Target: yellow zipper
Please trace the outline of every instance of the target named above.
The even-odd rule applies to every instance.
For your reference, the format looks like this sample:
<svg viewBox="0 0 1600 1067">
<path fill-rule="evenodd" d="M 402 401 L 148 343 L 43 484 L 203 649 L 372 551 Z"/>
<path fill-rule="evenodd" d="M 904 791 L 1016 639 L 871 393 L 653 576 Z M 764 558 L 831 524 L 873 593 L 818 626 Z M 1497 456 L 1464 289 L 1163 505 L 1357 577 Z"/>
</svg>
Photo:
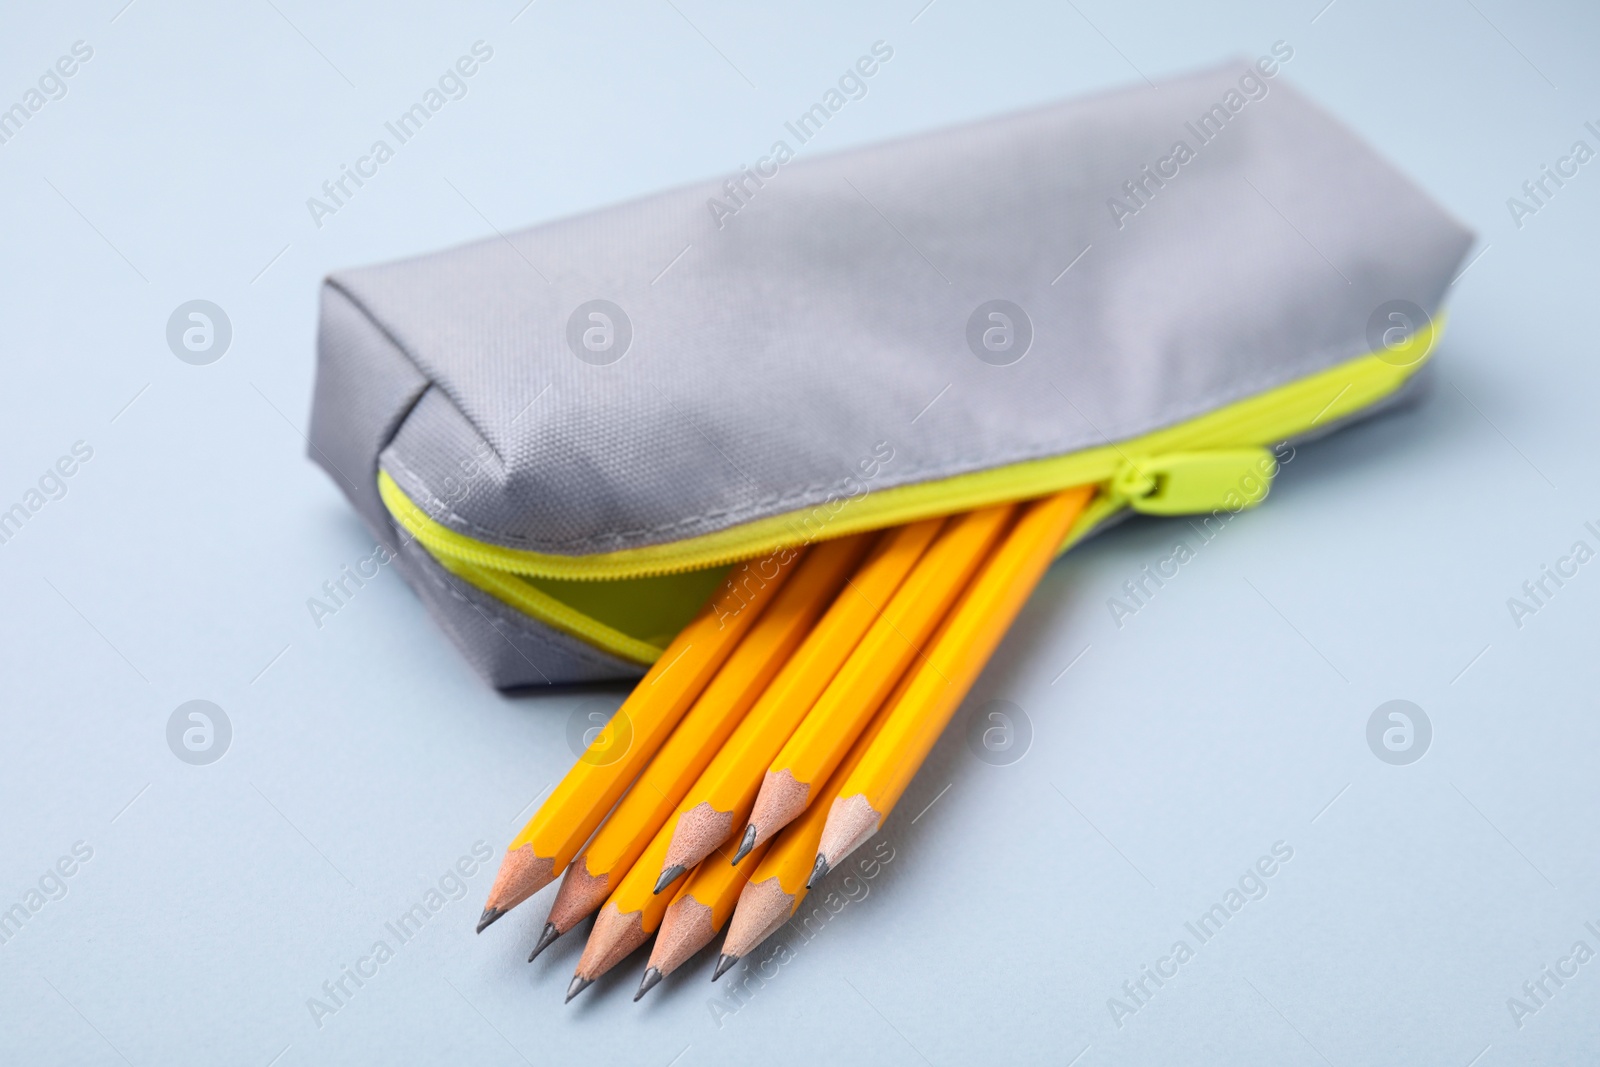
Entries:
<svg viewBox="0 0 1600 1067">
<path fill-rule="evenodd" d="M 1124 507 L 1153 514 L 1178 514 L 1255 506 L 1265 495 L 1276 465 L 1267 448 L 1369 407 L 1396 391 L 1430 356 L 1443 321 L 1417 331 L 1404 345 L 1360 357 L 1154 433 L 1069 454 L 868 493 L 863 496 L 765 518 L 725 530 L 664 544 L 578 557 L 509 548 L 468 537 L 433 520 L 381 469 L 377 477 L 380 494 L 393 518 L 453 574 L 539 620 L 612 653 L 640 663 L 652 662 L 660 649 L 655 644 L 578 612 L 517 577 L 571 581 L 619 581 L 708 569 L 760 556 L 781 548 L 1042 495 L 1077 485 L 1096 484 L 1102 490 L 1068 536 L 1066 548 Z"/>
</svg>

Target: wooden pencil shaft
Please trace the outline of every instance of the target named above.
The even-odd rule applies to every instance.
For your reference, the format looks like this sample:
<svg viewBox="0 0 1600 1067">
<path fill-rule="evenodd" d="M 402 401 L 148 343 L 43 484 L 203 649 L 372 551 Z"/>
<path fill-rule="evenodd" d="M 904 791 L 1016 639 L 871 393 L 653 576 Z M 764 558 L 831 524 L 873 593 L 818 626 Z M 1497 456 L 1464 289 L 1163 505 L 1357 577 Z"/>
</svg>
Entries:
<svg viewBox="0 0 1600 1067">
<path fill-rule="evenodd" d="M 723 949 L 724 957 L 744 958 L 779 929 L 796 912 L 809 891 L 808 884 L 835 799 L 917 677 L 916 669 L 906 670 L 888 699 L 883 703 L 819 793 L 818 800 L 779 833 L 738 897 Z M 955 614 L 948 611 L 929 640 L 930 647 L 941 642 L 951 626 Z"/>
<path fill-rule="evenodd" d="M 567 870 L 547 920 L 563 933 L 600 907 L 661 827 L 694 779 L 704 768 L 837 592 L 870 544 L 871 537 L 857 536 L 826 543 L 810 551 L 797 565 L 792 577 L 733 651 L 641 775 Z"/>
<path fill-rule="evenodd" d="M 1010 504 L 973 511 L 952 520 L 923 557 L 769 767 L 774 776 L 787 770 L 798 783 L 821 786 L 922 647 L 1015 511 Z"/>
<path fill-rule="evenodd" d="M 779 750 L 843 666 L 945 525 L 941 518 L 916 523 L 885 535 L 883 549 L 865 562 L 860 573 L 853 575 L 838 600 L 753 712 L 749 729 L 738 732 L 729 750 L 732 758 L 742 761 L 736 772 L 710 782 L 713 803 L 742 800 L 759 782 L 759 775 L 773 756 L 769 753 L 752 776 L 748 760 L 761 749 Z"/>
<path fill-rule="evenodd" d="M 743 638 L 583 851 L 584 861 L 591 875 L 609 874 L 630 867 L 654 835 L 833 598 L 866 548 L 869 540 L 858 535 L 819 545 L 797 563 L 789 580 Z"/>
<path fill-rule="evenodd" d="M 557 870 L 564 868 L 698 696 L 793 573 L 800 553 L 785 549 L 765 559 L 739 565 L 680 636 L 675 639 L 507 849 L 532 843 L 535 855 L 551 857 Z M 616 745 L 628 746 L 620 757 L 612 758 Z M 631 733 L 631 740 L 621 738 L 624 731 Z"/>
<path fill-rule="evenodd" d="M 908 670 L 903 674 L 891 696 L 882 704 L 818 794 L 817 800 L 800 816 L 783 829 L 771 842 L 771 848 L 749 876 L 752 883 L 776 878 L 782 891 L 794 897 L 793 906 L 797 907 L 807 892 L 806 883 L 812 871 L 819 844 L 833 801 L 880 732 L 888 717 L 915 679 L 916 671 Z M 948 629 L 952 616 L 947 614 L 929 642 L 936 643 Z"/>
<path fill-rule="evenodd" d="M 624 913 L 639 911 L 654 918 L 646 924 L 646 931 L 653 932 L 666 908 L 675 895 L 671 892 L 655 893 L 654 889 L 671 837 L 671 825 L 663 825 L 655 834 L 637 860 L 613 883 L 615 887 L 607 901 Z M 691 871 L 686 873 L 685 877 L 693 876 Z"/>
<path fill-rule="evenodd" d="M 871 625 L 945 523 L 932 518 L 884 533 L 817 623 L 680 802 L 674 820 L 679 830 L 669 857 L 670 864 L 690 866 L 743 827 L 765 769 Z"/>
<path fill-rule="evenodd" d="M 1093 493 L 1092 487 L 1080 487 L 1028 504 L 1009 535 L 979 570 L 940 639 L 933 644 L 926 663 L 916 668 L 915 677 L 841 790 L 839 804 L 861 794 L 881 819 L 889 813 L 1050 564 L 1071 526 Z"/>
</svg>

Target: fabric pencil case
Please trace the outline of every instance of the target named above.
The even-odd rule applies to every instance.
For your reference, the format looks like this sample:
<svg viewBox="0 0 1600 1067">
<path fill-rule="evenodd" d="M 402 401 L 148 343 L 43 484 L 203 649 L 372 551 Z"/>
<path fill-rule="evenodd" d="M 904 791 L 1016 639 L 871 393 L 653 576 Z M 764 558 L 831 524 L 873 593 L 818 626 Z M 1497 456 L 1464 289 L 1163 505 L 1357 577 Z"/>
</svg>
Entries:
<svg viewBox="0 0 1600 1067">
<path fill-rule="evenodd" d="M 330 275 L 323 288 L 310 452 L 343 489 L 441 625 L 488 682 L 505 687 L 638 677 L 736 564 L 790 546 L 1093 482 L 1099 490 L 1067 544 L 1123 515 L 1233 512 L 1261 501 L 1278 466 L 1272 447 L 1313 437 L 1411 395 L 1434 347 L 1442 295 L 1472 241 L 1469 232 L 1349 131 L 1282 82 L 1273 61 L 1234 62 L 1153 88 L 1121 91 L 828 155 L 809 156 L 797 137 L 727 176 L 426 256 Z"/>
</svg>

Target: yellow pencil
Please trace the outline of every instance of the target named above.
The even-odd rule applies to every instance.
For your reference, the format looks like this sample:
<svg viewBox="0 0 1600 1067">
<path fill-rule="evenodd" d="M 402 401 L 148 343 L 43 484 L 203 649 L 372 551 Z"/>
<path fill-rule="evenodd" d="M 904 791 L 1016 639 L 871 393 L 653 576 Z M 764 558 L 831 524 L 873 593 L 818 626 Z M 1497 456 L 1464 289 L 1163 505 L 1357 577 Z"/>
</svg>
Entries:
<svg viewBox="0 0 1600 1067">
<path fill-rule="evenodd" d="M 719 847 L 686 878 L 664 913 L 648 964 L 634 997 L 636 1001 L 712 941 L 732 913 L 750 874 L 758 866 L 773 841 L 758 846 L 741 866 L 733 865 L 725 847 Z"/>
<path fill-rule="evenodd" d="M 670 902 L 670 896 L 653 893 L 655 876 L 670 841 L 671 828 L 663 825 L 639 859 L 621 880 L 616 889 L 599 911 L 566 994 L 568 1002 L 648 940 L 659 926 Z"/>
<path fill-rule="evenodd" d="M 806 896 L 817 850 L 831 803 L 888 719 L 889 714 L 917 675 L 914 669 L 904 673 L 893 693 L 880 707 L 810 806 L 768 843 L 757 848 L 768 848 L 764 857 L 754 850 L 742 868 L 757 864 L 739 893 L 725 943 L 712 976 L 713 982 L 751 952 L 789 920 Z M 708 861 L 697 871 L 695 882 L 723 865 Z M 936 643 L 950 623 L 948 613 L 929 644 Z"/>
<path fill-rule="evenodd" d="M 792 573 L 799 552 L 784 548 L 760 560 L 736 565 L 699 613 L 670 644 L 586 751 L 509 845 L 477 926 L 478 933 L 556 878 L 658 748 Z"/>
<path fill-rule="evenodd" d="M 824 615 L 678 804 L 672 841 L 656 889 L 662 891 L 681 873 L 698 863 L 743 826 L 769 764 L 848 657 L 943 526 L 943 519 L 930 519 L 886 531 Z"/>
<path fill-rule="evenodd" d="M 740 850 L 763 842 L 804 811 L 908 666 L 923 653 L 921 648 L 1017 512 L 1014 504 L 979 509 L 951 519 L 770 765 L 761 785 Z"/>
<path fill-rule="evenodd" d="M 1093 492 L 1092 486 L 1068 490 L 1028 504 L 1002 544 L 985 562 L 951 616 L 950 624 L 928 654 L 926 662 L 914 668 L 914 679 L 891 710 L 888 719 L 831 804 L 815 862 L 813 884 L 879 829 L 1047 568 Z"/>
<path fill-rule="evenodd" d="M 529 958 L 530 962 L 551 943 L 601 906 L 616 883 L 635 862 L 692 783 L 705 768 L 823 612 L 876 538 L 869 534 L 843 538 L 813 547 L 793 568 L 793 575 L 744 637 L 620 803 L 567 869 L 543 930 Z"/>
</svg>

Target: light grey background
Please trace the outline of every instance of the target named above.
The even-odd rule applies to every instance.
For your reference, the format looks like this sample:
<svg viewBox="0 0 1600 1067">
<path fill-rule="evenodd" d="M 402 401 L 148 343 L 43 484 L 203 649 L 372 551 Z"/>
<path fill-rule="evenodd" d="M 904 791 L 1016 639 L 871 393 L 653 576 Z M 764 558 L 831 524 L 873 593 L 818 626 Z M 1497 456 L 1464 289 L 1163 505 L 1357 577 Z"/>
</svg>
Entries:
<svg viewBox="0 0 1600 1067">
<path fill-rule="evenodd" d="M 400 12 L 395 5 L 114 0 L 0 17 L 0 107 L 13 103 L 80 38 L 95 55 L 0 152 L 1 508 L 11 506 L 80 439 L 94 455 L 1 551 L 0 909 L 25 897 L 78 841 L 94 853 L 0 950 L 0 1061 L 24 1063 L 613 1063 L 887 1063 L 1583 1063 L 1600 1039 L 1600 959 L 1589 961 L 1518 1027 L 1506 1002 L 1600 925 L 1594 657 L 1600 562 L 1590 562 L 1519 628 L 1506 602 L 1600 522 L 1592 314 L 1600 161 L 1589 163 L 1518 229 L 1505 202 L 1599 123 L 1596 12 L 1577 4 L 1320 2 L 1199 9 L 1196 5 L 804 4 L 773 11 L 687 0 L 606 7 L 514 0 Z M 895 859 L 734 1012 L 703 958 L 635 1006 L 636 959 L 565 1009 L 559 1003 L 580 939 L 524 964 L 548 895 L 474 938 L 489 866 L 319 1029 L 306 1002 L 359 957 L 479 839 L 498 855 L 540 792 L 570 764 L 565 719 L 589 691 L 511 697 L 485 690 L 388 570 L 318 629 L 305 602 L 373 546 L 335 487 L 303 457 L 318 279 L 331 268 L 403 256 L 749 164 L 879 38 L 896 56 L 805 151 L 825 150 L 1293 45 L 1283 75 L 1341 116 L 1479 232 L 1481 254 L 1454 285 L 1437 389 L 1425 405 L 1298 451 L 1266 505 L 1204 544 L 1186 521 L 1138 521 L 1082 547 L 1051 572 L 968 702 L 1009 699 L 1030 717 L 1032 748 L 1011 766 L 979 761 L 955 725 L 884 832 Z M 306 201 L 479 38 L 495 57 L 345 208 L 315 227 Z M 1420 762 L 1393 767 L 1366 747 L 1367 717 L 1396 697 L 1426 710 L 1434 740 Z M 194 367 L 167 349 L 167 316 L 194 298 L 225 308 L 234 336 L 222 360 Z M 167 718 L 193 698 L 225 708 L 234 736 L 222 760 L 191 766 L 167 748 Z M 1185 930 L 1278 840 L 1295 854 L 1207 945 Z M 1182 539 L 1198 556 L 1119 629 L 1106 601 Z M 1181 938 L 1196 954 L 1119 1028 L 1106 1003 Z"/>
</svg>

